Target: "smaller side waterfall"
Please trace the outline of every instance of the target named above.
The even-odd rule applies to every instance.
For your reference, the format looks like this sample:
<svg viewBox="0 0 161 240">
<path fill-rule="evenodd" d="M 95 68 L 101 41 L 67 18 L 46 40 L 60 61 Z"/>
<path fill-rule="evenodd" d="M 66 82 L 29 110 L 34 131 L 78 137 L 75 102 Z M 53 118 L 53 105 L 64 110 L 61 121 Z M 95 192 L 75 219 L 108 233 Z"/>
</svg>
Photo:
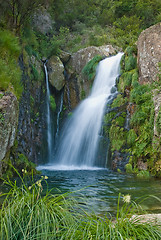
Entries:
<svg viewBox="0 0 161 240">
<path fill-rule="evenodd" d="M 47 113 L 47 137 L 48 153 L 48 161 L 50 161 L 52 153 L 52 132 L 51 119 L 50 104 L 50 93 L 49 84 L 48 75 L 46 63 L 45 61 L 44 66 L 45 75 L 46 85 L 46 97 Z"/>
<path fill-rule="evenodd" d="M 62 111 L 63 107 L 63 99 L 64 95 L 62 91 L 60 99 L 60 103 L 59 108 L 57 114 L 57 127 L 55 137 L 56 141 L 59 135 L 59 131 L 60 119 L 60 115 Z"/>
</svg>

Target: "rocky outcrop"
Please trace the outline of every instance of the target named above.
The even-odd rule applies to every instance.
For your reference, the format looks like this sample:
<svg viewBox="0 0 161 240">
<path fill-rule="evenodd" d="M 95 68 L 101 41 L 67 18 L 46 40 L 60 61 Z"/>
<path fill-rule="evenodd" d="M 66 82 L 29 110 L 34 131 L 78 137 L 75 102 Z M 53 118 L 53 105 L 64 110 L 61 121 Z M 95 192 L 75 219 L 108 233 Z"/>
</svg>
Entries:
<svg viewBox="0 0 161 240">
<path fill-rule="evenodd" d="M 54 23 L 50 15 L 45 8 L 41 7 L 41 8 L 37 10 L 33 16 L 32 23 L 34 28 L 41 33 L 45 35 L 46 34 L 47 34 L 53 30 L 53 25 Z"/>
<path fill-rule="evenodd" d="M 158 63 L 161 62 L 161 23 L 159 23 L 147 29 L 140 34 L 137 44 L 138 50 L 138 57 L 139 75 L 139 79 L 140 83 L 144 84 L 147 83 L 151 83 L 157 79 L 158 71 Z"/>
<path fill-rule="evenodd" d="M 14 142 L 16 135 L 18 120 L 18 104 L 17 99 L 13 94 L 8 92 L 6 93 L 0 92 L 0 169 L 1 167 L 1 160 L 5 158 L 6 154 L 14 144 Z"/>
<path fill-rule="evenodd" d="M 65 82 L 64 71 L 64 66 L 59 57 L 55 56 L 52 56 L 49 60 L 47 64 L 48 71 L 49 77 L 49 82 L 50 82 L 52 86 L 56 88 L 56 90 L 60 91 L 64 86 Z"/>
<path fill-rule="evenodd" d="M 43 68 L 42 63 L 33 56 L 26 58 L 22 55 L 21 55 L 19 63 L 22 71 L 22 81 L 24 92 L 23 90 L 22 96 L 20 100 L 19 107 L 19 114 L 18 127 L 17 136 L 18 146 L 16 150 L 17 153 L 21 153 L 25 155 L 30 161 L 37 163 L 37 161 L 40 157 L 41 153 L 43 150 L 43 132 L 45 128 L 46 105 L 45 102 L 45 77 L 43 73 Z"/>
<path fill-rule="evenodd" d="M 68 106 L 69 110 L 70 110 L 76 107 L 76 106 L 82 98 L 88 95 L 91 87 L 91 82 L 89 82 L 86 76 L 82 74 L 82 71 L 86 64 L 91 60 L 97 55 L 99 55 L 103 57 L 107 57 L 116 53 L 116 49 L 115 49 L 110 45 L 107 45 L 99 47 L 92 46 L 82 49 L 73 54 L 68 62 L 65 66 L 68 75 L 66 81 L 64 99 L 65 104 Z"/>
</svg>

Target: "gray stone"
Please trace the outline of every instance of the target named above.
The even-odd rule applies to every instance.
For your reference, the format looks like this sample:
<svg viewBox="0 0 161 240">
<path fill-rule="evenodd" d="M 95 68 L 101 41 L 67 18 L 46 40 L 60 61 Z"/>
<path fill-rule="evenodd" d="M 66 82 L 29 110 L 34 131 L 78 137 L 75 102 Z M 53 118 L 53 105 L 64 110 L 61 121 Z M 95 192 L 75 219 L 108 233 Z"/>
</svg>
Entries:
<svg viewBox="0 0 161 240">
<path fill-rule="evenodd" d="M 38 31 L 45 35 L 46 34 L 52 31 L 53 29 L 53 25 L 54 23 L 52 19 L 50 14 L 49 13 L 45 8 L 42 7 L 38 9 L 37 10 L 34 14 L 32 19 L 33 27 Z"/>
<path fill-rule="evenodd" d="M 92 46 L 85 48 L 82 49 L 73 54 L 68 62 L 65 66 L 68 76 L 68 82 L 66 82 L 65 88 L 64 101 L 67 106 L 68 106 L 69 110 L 75 108 L 82 98 L 82 94 L 84 97 L 88 95 L 91 88 L 91 82 L 88 81 L 87 76 L 81 73 L 83 69 L 87 63 L 91 60 L 97 55 L 107 57 L 116 53 L 117 50 L 115 49 L 110 45 L 104 45 L 106 46 L 102 46 L 98 47 Z"/>
<path fill-rule="evenodd" d="M 59 57 L 55 56 L 52 56 L 49 60 L 47 64 L 48 71 L 49 77 L 49 81 L 53 87 L 54 87 L 59 91 L 63 88 L 65 83 L 64 70 L 64 66 Z"/>
<path fill-rule="evenodd" d="M 17 127 L 18 121 L 18 104 L 17 99 L 12 93 L 8 93 L 4 95 L 3 96 L 0 100 L 0 161 L 5 158 L 6 153 L 9 151 L 12 146 L 13 146 L 16 134 Z"/>
<path fill-rule="evenodd" d="M 140 35 L 137 43 L 138 51 L 138 57 L 139 75 L 139 79 L 140 83 L 144 84 L 145 83 L 150 83 L 156 80 L 157 80 L 158 68 L 158 63 L 161 62 L 161 23 L 159 23 L 143 31 Z"/>
</svg>

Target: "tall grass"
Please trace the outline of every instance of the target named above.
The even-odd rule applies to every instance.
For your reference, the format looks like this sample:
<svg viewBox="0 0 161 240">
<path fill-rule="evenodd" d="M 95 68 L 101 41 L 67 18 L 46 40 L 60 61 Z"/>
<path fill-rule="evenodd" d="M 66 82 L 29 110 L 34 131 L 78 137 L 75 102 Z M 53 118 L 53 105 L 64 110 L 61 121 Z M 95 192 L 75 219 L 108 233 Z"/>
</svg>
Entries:
<svg viewBox="0 0 161 240">
<path fill-rule="evenodd" d="M 121 208 L 120 203 L 122 199 L 120 194 L 118 200 L 117 214 L 115 218 L 104 216 L 99 216 L 89 211 L 86 205 L 85 209 L 81 203 L 67 193 L 66 194 L 54 195 L 48 190 L 43 195 L 42 181 L 47 181 L 47 177 L 43 177 L 34 183 L 26 184 L 23 178 L 20 176 L 22 182 L 21 186 L 18 186 L 17 182 L 8 180 L 3 182 L 8 186 L 9 190 L 8 193 L 1 194 L 1 197 L 5 197 L 0 210 L 0 240 L 30 240 L 28 239 L 36 240 L 47 240 L 62 239 L 69 240 L 95 239 L 100 240 L 109 239 L 153 239 L 157 240 L 161 239 L 161 226 L 143 222 L 139 218 L 135 217 L 131 218 L 132 215 L 140 212 L 140 209 L 137 204 L 131 201 L 129 195 L 123 198 L 125 202 Z"/>
</svg>

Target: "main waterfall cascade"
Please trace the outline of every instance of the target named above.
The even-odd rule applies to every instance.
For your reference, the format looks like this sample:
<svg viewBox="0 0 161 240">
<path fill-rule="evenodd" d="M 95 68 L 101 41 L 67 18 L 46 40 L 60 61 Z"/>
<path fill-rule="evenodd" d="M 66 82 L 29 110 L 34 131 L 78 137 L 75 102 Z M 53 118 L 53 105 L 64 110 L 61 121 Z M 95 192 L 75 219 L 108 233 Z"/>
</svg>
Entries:
<svg viewBox="0 0 161 240">
<path fill-rule="evenodd" d="M 92 89 L 90 95 L 86 99 L 82 101 L 73 113 L 71 117 L 67 121 L 63 130 L 60 137 L 56 154 L 53 158 L 53 161 L 49 162 L 49 165 L 43 168 L 51 170 L 58 169 L 64 169 L 68 170 L 71 169 L 88 169 L 96 167 L 105 167 L 105 162 L 103 166 L 100 166 L 96 159 L 99 141 L 99 136 L 103 119 L 105 107 L 108 102 L 111 98 L 112 93 L 111 92 L 112 87 L 115 85 L 115 81 L 119 75 L 120 65 L 120 61 L 123 53 L 118 53 L 117 55 L 105 59 L 100 62 L 97 69 L 96 75 Z"/>
</svg>

